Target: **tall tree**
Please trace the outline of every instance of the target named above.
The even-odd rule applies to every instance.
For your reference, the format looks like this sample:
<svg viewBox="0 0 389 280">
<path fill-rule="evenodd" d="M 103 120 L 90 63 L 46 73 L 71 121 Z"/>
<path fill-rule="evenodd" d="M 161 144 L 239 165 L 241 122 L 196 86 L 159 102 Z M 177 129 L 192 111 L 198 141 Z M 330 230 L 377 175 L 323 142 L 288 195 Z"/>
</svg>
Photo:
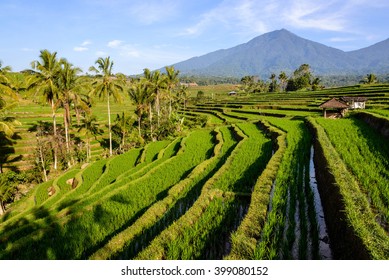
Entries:
<svg viewBox="0 0 389 280">
<path fill-rule="evenodd" d="M 188 86 L 184 85 L 181 85 L 179 88 L 178 92 L 177 90 L 177 97 L 179 101 L 183 103 L 183 109 L 186 110 L 187 100 L 188 99 L 187 96 L 187 92 Z"/>
<path fill-rule="evenodd" d="M 288 78 L 285 72 L 283 71 L 279 74 L 278 78 L 280 82 L 280 89 L 281 91 L 285 91 L 288 79 Z"/>
<path fill-rule="evenodd" d="M 4 214 L 5 210 L 5 203 L 14 195 L 15 187 L 6 177 L 5 174 L 0 174 L 0 216 Z"/>
<path fill-rule="evenodd" d="M 307 64 L 303 64 L 299 66 L 299 68 L 294 71 L 293 76 L 293 77 L 288 80 L 287 86 L 286 90 L 290 91 L 294 91 L 306 88 L 308 88 L 311 86 L 311 82 L 313 78 L 313 77 L 310 70 L 310 66 Z"/>
<path fill-rule="evenodd" d="M 0 60 L 0 100 L 4 100 L 3 97 L 3 95 L 8 96 L 15 98 L 16 98 L 16 94 L 14 90 L 12 89 L 11 84 L 9 77 L 9 74 L 12 70 L 10 66 L 2 66 L 2 62 Z"/>
<path fill-rule="evenodd" d="M 120 139 L 119 149 L 120 153 L 124 153 L 126 150 L 126 140 L 133 126 L 134 122 L 134 120 L 132 116 L 122 112 L 122 114 L 117 114 L 114 126 L 113 125 L 112 129 L 115 135 L 119 135 Z"/>
<path fill-rule="evenodd" d="M 161 117 L 161 113 L 162 91 L 167 88 L 166 87 L 166 75 L 162 75 L 160 71 L 158 70 L 153 72 L 149 72 L 151 71 L 148 68 L 144 69 L 144 78 L 148 81 L 149 85 L 150 89 L 151 88 L 155 98 L 154 105 L 155 103 L 155 109 L 157 113 L 157 126 L 159 129 Z"/>
<path fill-rule="evenodd" d="M 320 78 L 317 77 L 313 79 L 311 83 L 312 89 L 313 90 L 315 91 L 316 90 L 320 88 L 320 82 L 321 82 Z"/>
<path fill-rule="evenodd" d="M 13 89 L 10 82 L 9 76 L 9 72 L 13 69 L 9 66 L 2 67 L 2 63 L 0 60 L 0 132 L 3 132 L 6 137 L 10 137 L 14 134 L 15 130 L 15 126 L 20 124 L 14 117 L 10 117 L 7 115 L 7 111 L 12 108 L 17 104 L 18 98 L 17 93 Z M 8 97 L 7 99 L 4 97 Z"/>
<path fill-rule="evenodd" d="M 151 110 L 151 102 L 150 97 L 152 90 L 147 82 L 141 80 L 135 83 L 129 88 L 128 93 L 133 103 L 136 107 L 135 112 L 137 114 L 138 130 L 139 137 L 142 138 L 141 127 L 142 118 L 143 114 L 148 111 L 147 110 L 147 109 L 149 105 Z M 151 134 L 153 133 L 152 128 L 152 123 L 150 123 L 151 129 Z"/>
<path fill-rule="evenodd" d="M 102 132 L 97 121 L 97 117 L 89 114 L 86 114 L 84 118 L 81 119 L 80 124 L 79 126 L 78 124 L 78 132 L 82 133 L 86 138 L 86 144 L 87 162 L 89 162 L 91 157 L 91 139 L 93 135 L 96 139 L 97 134 L 98 135 L 102 133 Z"/>
<path fill-rule="evenodd" d="M 109 141 L 109 155 L 112 156 L 112 138 L 111 123 L 111 119 L 110 98 L 112 97 L 115 102 L 121 102 L 122 98 L 121 94 L 124 89 L 124 81 L 123 77 L 119 76 L 115 76 L 112 71 L 113 63 L 109 56 L 105 58 L 100 57 L 96 60 L 97 68 L 93 66 L 89 67 L 89 71 L 93 71 L 102 76 L 101 78 L 97 78 L 92 84 L 94 88 L 91 93 L 91 95 L 97 96 L 102 99 L 106 98 L 107 100 L 108 121 Z"/>
<path fill-rule="evenodd" d="M 359 82 L 366 84 L 372 84 L 377 83 L 377 78 L 375 74 L 371 73 L 369 74 L 367 74 L 365 78 Z"/>
<path fill-rule="evenodd" d="M 179 76 L 179 70 L 176 71 L 173 66 L 168 67 L 168 66 L 165 67 L 166 73 L 166 83 L 167 91 L 169 102 L 169 118 L 171 118 L 172 110 L 172 98 L 173 100 L 172 92 L 174 88 L 178 85 L 179 81 L 178 74 Z"/>
<path fill-rule="evenodd" d="M 72 101 L 77 99 L 76 95 L 77 96 L 80 90 L 80 85 L 79 81 L 78 74 L 81 73 L 81 69 L 74 66 L 65 59 L 61 59 L 60 64 L 60 68 L 58 80 L 58 86 L 60 94 L 60 100 L 64 109 L 64 123 L 65 133 L 66 149 L 69 156 L 70 152 L 70 134 L 71 118 L 70 109 Z"/>
<path fill-rule="evenodd" d="M 276 81 L 276 76 L 273 72 L 270 77 L 271 82 L 270 83 L 269 88 L 269 92 L 276 92 L 278 90 L 277 79 Z"/>
<path fill-rule="evenodd" d="M 34 78 L 29 86 L 36 89 L 37 92 L 41 93 L 46 98 L 47 102 L 51 105 L 53 122 L 53 130 L 54 138 L 58 137 L 57 136 L 56 117 L 57 102 L 59 93 L 58 86 L 58 80 L 60 69 L 60 64 L 57 58 L 57 52 L 51 52 L 45 49 L 40 51 L 40 60 L 34 61 L 31 64 L 32 68 L 36 71 Z M 57 152 L 55 149 L 54 154 L 54 169 L 57 169 L 58 161 L 57 156 Z"/>
</svg>

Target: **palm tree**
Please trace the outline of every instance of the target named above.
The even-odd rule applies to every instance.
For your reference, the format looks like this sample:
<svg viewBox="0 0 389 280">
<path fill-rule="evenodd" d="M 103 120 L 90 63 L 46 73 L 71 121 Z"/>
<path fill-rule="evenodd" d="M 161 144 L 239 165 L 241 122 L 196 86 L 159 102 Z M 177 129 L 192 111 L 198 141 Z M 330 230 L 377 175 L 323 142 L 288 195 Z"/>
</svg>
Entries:
<svg viewBox="0 0 389 280">
<path fill-rule="evenodd" d="M 177 70 L 176 72 L 173 66 L 168 67 L 168 66 L 165 67 L 166 73 L 166 80 L 167 90 L 169 101 L 169 118 L 171 118 L 172 110 L 172 91 L 174 87 L 176 87 L 179 82 L 178 75 L 179 75 L 179 71 Z"/>
<path fill-rule="evenodd" d="M 115 125 L 112 127 L 113 131 L 120 135 L 120 142 L 119 149 L 122 154 L 125 150 L 125 142 L 126 138 L 129 133 L 131 128 L 134 123 L 134 119 L 130 116 L 122 112 L 122 114 L 121 115 L 117 114 L 115 122 Z"/>
<path fill-rule="evenodd" d="M 282 71 L 279 75 L 278 78 L 280 82 L 280 90 L 283 91 L 285 90 L 287 83 L 288 78 L 285 72 Z"/>
<path fill-rule="evenodd" d="M 122 98 L 121 93 L 123 90 L 124 79 L 121 77 L 115 77 L 112 72 L 113 65 L 113 61 L 111 61 L 109 56 L 104 59 L 100 57 L 96 60 L 95 64 L 97 64 L 97 69 L 93 66 L 89 67 L 89 71 L 93 71 L 97 73 L 102 75 L 102 77 L 93 82 L 94 89 L 92 90 L 91 95 L 94 95 L 104 99 L 105 97 L 107 100 L 108 121 L 109 139 L 109 153 L 112 157 L 112 141 L 111 120 L 110 97 L 113 97 L 114 101 L 120 102 Z"/>
<path fill-rule="evenodd" d="M 7 114 L 8 110 L 17 105 L 18 97 L 16 93 L 12 88 L 8 75 L 11 70 L 10 66 L 3 67 L 0 60 L 0 141 L 3 143 L 12 143 L 9 138 L 13 136 L 15 132 L 15 126 L 22 124 L 13 117 L 11 117 Z M 6 161 L 8 157 L 7 153 L 3 153 L 0 157 L 0 173 L 2 173 L 2 164 Z M 5 96 L 10 98 L 4 98 Z"/>
<path fill-rule="evenodd" d="M 373 84 L 377 82 L 377 78 L 375 74 L 371 73 L 369 74 L 367 74 L 365 78 L 359 82 L 366 84 Z"/>
<path fill-rule="evenodd" d="M 7 137 L 5 138 L 12 137 L 14 134 L 15 130 L 15 126 L 21 124 L 13 117 L 11 117 L 7 115 L 7 111 L 17 104 L 13 102 L 13 103 L 6 100 L 0 94 L 0 132 L 5 133 L 3 134 Z M 2 89 L 0 92 L 3 92 Z"/>
<path fill-rule="evenodd" d="M 0 174 L 0 216 L 4 214 L 5 210 L 5 202 L 10 199 L 14 195 L 15 187 L 13 184 L 8 181 L 4 174 Z"/>
<path fill-rule="evenodd" d="M 179 88 L 179 89 L 177 93 L 177 98 L 183 102 L 183 104 L 184 108 L 182 109 L 186 110 L 187 100 L 187 92 L 188 86 L 184 85 L 181 85 Z"/>
<path fill-rule="evenodd" d="M 270 77 L 271 82 L 269 87 L 269 91 L 272 92 L 276 92 L 277 90 L 277 85 L 276 76 L 273 72 Z"/>
<path fill-rule="evenodd" d="M 29 88 L 36 88 L 36 91 L 43 94 L 49 104 L 51 105 L 53 122 L 53 134 L 55 139 L 57 137 L 56 118 L 56 111 L 59 91 L 58 90 L 58 78 L 60 70 L 60 64 L 57 58 L 57 52 L 52 53 L 45 49 L 40 51 L 40 61 L 33 61 L 31 64 L 32 68 L 37 71 L 35 74 L 34 79 L 30 84 Z M 54 169 L 57 169 L 57 152 L 55 148 L 54 153 Z"/>
<path fill-rule="evenodd" d="M 0 100 L 3 100 L 3 95 L 14 97 L 16 96 L 14 91 L 13 91 L 11 87 L 10 82 L 8 75 L 10 71 L 12 71 L 11 67 L 9 66 L 2 67 L 2 63 L 0 60 L 0 91 L 1 95 L 0 96 Z"/>
<path fill-rule="evenodd" d="M 77 99 L 78 92 L 80 91 L 80 86 L 79 79 L 77 75 L 81 73 L 81 69 L 74 66 L 65 59 L 61 59 L 60 64 L 61 65 L 59 73 L 58 81 L 58 85 L 59 91 L 61 95 L 60 100 L 64 109 L 64 120 L 65 136 L 67 153 L 70 154 L 70 134 L 69 132 L 71 121 L 70 107 L 73 100 Z"/>
<path fill-rule="evenodd" d="M 314 91 L 318 89 L 320 85 L 321 80 L 319 80 L 321 79 L 317 77 L 315 78 L 314 78 L 311 84 L 312 88 L 313 91 L 314 89 Z"/>
<path fill-rule="evenodd" d="M 157 127 L 159 128 L 160 124 L 161 112 L 161 91 L 166 88 L 166 75 L 162 75 L 159 70 L 153 72 L 149 72 L 151 71 L 148 68 L 144 69 L 144 76 L 147 81 L 148 81 L 149 85 L 151 88 L 155 98 L 154 102 L 156 111 L 157 113 Z"/>
<path fill-rule="evenodd" d="M 141 132 L 141 126 L 142 116 L 147 110 L 148 104 L 151 104 L 150 96 L 151 90 L 148 83 L 144 82 L 142 80 L 137 82 L 130 87 L 128 91 L 130 98 L 133 102 L 133 103 L 136 107 L 135 113 L 137 114 L 138 128 L 139 137 L 143 139 Z M 150 124 L 151 126 L 151 134 L 152 132 L 152 124 Z"/>
<path fill-rule="evenodd" d="M 101 130 L 99 127 L 96 116 L 90 115 L 91 114 L 86 114 L 84 118 L 81 120 L 81 124 L 77 126 L 79 127 L 78 132 L 82 133 L 86 138 L 86 145 L 87 159 L 88 163 L 91 157 L 91 136 L 97 137 L 95 136 L 101 134 Z"/>
</svg>

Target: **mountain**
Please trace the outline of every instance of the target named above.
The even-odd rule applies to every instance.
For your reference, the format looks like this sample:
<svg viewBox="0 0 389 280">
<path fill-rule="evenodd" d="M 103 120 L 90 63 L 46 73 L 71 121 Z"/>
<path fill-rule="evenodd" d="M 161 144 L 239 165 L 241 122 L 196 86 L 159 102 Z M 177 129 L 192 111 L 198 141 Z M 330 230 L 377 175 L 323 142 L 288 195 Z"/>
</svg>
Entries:
<svg viewBox="0 0 389 280">
<path fill-rule="evenodd" d="M 267 79 L 271 73 L 279 74 L 282 70 L 290 74 L 302 64 L 306 63 L 310 65 L 314 73 L 318 75 L 353 74 L 365 74 L 369 72 L 377 73 L 389 73 L 389 39 L 366 48 L 355 51 L 347 52 L 312 41 L 300 37 L 284 29 L 281 29 L 261 35 L 243 44 L 227 49 L 218 50 L 198 57 L 191 58 L 173 65 L 182 75 L 213 76 L 222 76 L 241 77 L 247 75 L 256 75 Z"/>
<path fill-rule="evenodd" d="M 370 72 L 385 73 L 389 73 L 389 39 L 387 39 L 369 47 L 363 48 L 359 50 L 349 52 L 349 54 L 358 60 L 360 64 L 359 68 L 363 70 L 365 73 Z M 370 71 L 370 69 L 374 69 Z"/>
</svg>

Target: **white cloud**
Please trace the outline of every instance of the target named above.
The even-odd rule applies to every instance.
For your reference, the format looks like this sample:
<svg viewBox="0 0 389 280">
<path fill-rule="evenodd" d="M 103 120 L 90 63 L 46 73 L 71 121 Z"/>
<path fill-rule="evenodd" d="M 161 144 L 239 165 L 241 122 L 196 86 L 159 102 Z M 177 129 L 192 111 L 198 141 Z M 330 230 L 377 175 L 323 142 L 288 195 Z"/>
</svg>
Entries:
<svg viewBox="0 0 389 280">
<path fill-rule="evenodd" d="M 96 51 L 95 55 L 101 57 L 109 55 L 105 52 L 103 51 L 102 51 Z"/>
<path fill-rule="evenodd" d="M 116 16 L 123 17 L 131 18 L 131 21 L 145 25 L 150 25 L 159 22 L 164 22 L 169 21 L 173 18 L 180 14 L 180 8 L 184 5 L 186 5 L 186 1 L 168 0 L 108 0 L 87 0 L 91 5 L 99 7 L 106 11 L 110 11 L 110 13 Z"/>
<path fill-rule="evenodd" d="M 348 42 L 357 40 L 355 38 L 347 37 L 333 37 L 329 39 L 329 41 L 334 42 Z"/>
<path fill-rule="evenodd" d="M 111 48 L 117 48 L 124 42 L 120 40 L 114 40 L 109 42 L 108 42 L 107 46 Z"/>
<path fill-rule="evenodd" d="M 338 0 L 317 1 L 307 0 L 243 0 L 239 1 L 227 0 L 222 0 L 218 6 L 200 15 L 197 22 L 185 28 L 179 35 L 188 36 L 200 35 L 214 29 L 226 31 L 237 34 L 245 34 L 249 37 L 277 29 L 284 28 L 314 29 L 318 30 L 335 31 L 347 31 L 352 18 L 352 14 L 355 9 L 354 4 L 361 8 L 365 5 L 375 6 L 382 5 L 387 2 L 377 0 L 370 3 L 366 0 L 346 0 L 342 1 Z"/>
<path fill-rule="evenodd" d="M 92 42 L 88 40 L 84 40 L 86 41 L 82 42 L 80 46 L 77 46 L 73 48 L 74 51 L 79 52 L 83 52 L 89 50 L 86 46 L 91 45 L 92 43 Z"/>
<path fill-rule="evenodd" d="M 74 47 L 73 50 L 77 52 L 81 52 L 86 51 L 89 49 L 85 47 Z"/>
<path fill-rule="evenodd" d="M 35 50 L 30 48 L 25 47 L 20 49 L 24 52 L 32 52 Z"/>
<path fill-rule="evenodd" d="M 346 23 L 344 15 L 345 12 L 344 7 L 339 1 L 330 1 L 320 2 L 308 0 L 302 0 L 298 1 L 290 1 L 281 14 L 281 19 L 287 24 L 299 28 L 307 28 L 323 30 L 338 31 L 344 30 Z"/>
<path fill-rule="evenodd" d="M 121 51 L 119 54 L 120 58 L 115 62 L 116 68 L 119 72 L 135 74 L 143 73 L 142 72 L 145 67 L 153 70 L 161 68 L 167 65 L 170 65 L 188 58 L 190 55 L 183 54 L 178 51 L 172 51 L 172 46 L 166 47 L 159 47 L 161 46 L 153 47 L 142 46 L 137 48 L 139 50 L 133 49 L 134 52 L 128 51 L 130 52 Z"/>
<path fill-rule="evenodd" d="M 140 51 L 133 45 L 127 44 L 125 45 L 121 45 L 119 48 L 119 53 L 121 56 L 130 57 L 141 57 L 142 55 L 141 51 Z"/>
<path fill-rule="evenodd" d="M 118 53 L 120 56 L 131 57 L 137 57 L 141 56 L 140 52 L 136 47 L 135 45 L 128 44 L 124 44 L 124 41 L 118 40 L 113 40 L 109 42 L 108 42 L 107 46 L 118 51 Z"/>
<path fill-rule="evenodd" d="M 122 56 L 131 57 L 140 57 L 141 55 L 141 54 L 138 50 L 132 49 L 134 50 L 128 49 L 129 50 L 125 49 L 124 50 L 120 52 L 121 57 Z"/>
<path fill-rule="evenodd" d="M 179 5 L 178 1 L 174 0 L 143 0 L 139 1 L 131 1 L 136 3 L 133 3 L 129 8 L 129 12 L 131 15 L 133 17 L 142 24 L 149 25 L 154 23 L 168 20 L 173 17 L 179 13 Z"/>
<path fill-rule="evenodd" d="M 85 41 L 80 45 L 84 47 L 85 47 L 85 46 L 93 44 L 92 43 L 92 42 L 88 40 Z"/>
<path fill-rule="evenodd" d="M 195 35 L 199 35 L 215 27 L 219 29 L 224 28 L 235 33 L 263 33 L 269 30 L 267 22 L 275 16 L 272 12 L 277 6 L 276 2 L 269 0 L 259 2 L 254 0 L 244 0 L 240 1 L 224 0 L 215 8 L 201 15 L 198 22 L 186 28 L 180 35 L 187 35 L 191 36 Z"/>
</svg>

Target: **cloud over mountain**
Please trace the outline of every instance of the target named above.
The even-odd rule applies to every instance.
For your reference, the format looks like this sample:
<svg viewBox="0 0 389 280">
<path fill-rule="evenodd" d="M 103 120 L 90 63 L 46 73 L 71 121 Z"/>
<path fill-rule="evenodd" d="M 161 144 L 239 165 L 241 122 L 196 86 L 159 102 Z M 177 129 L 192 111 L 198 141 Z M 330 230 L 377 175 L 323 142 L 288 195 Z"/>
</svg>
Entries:
<svg viewBox="0 0 389 280">
<path fill-rule="evenodd" d="M 182 74 L 226 76 L 240 77 L 246 75 L 257 75 L 263 77 L 267 77 L 272 73 L 278 73 L 282 70 L 290 73 L 304 63 L 306 63 L 310 65 L 315 74 L 323 75 L 346 74 L 366 74 L 367 72 L 382 73 L 389 73 L 389 39 L 369 47 L 355 51 L 347 52 L 312 41 L 302 38 L 284 29 L 281 29 L 258 36 L 246 43 L 227 49 L 218 50 L 198 57 L 194 57 L 185 61 L 174 64 L 175 68 L 181 71 Z"/>
</svg>

